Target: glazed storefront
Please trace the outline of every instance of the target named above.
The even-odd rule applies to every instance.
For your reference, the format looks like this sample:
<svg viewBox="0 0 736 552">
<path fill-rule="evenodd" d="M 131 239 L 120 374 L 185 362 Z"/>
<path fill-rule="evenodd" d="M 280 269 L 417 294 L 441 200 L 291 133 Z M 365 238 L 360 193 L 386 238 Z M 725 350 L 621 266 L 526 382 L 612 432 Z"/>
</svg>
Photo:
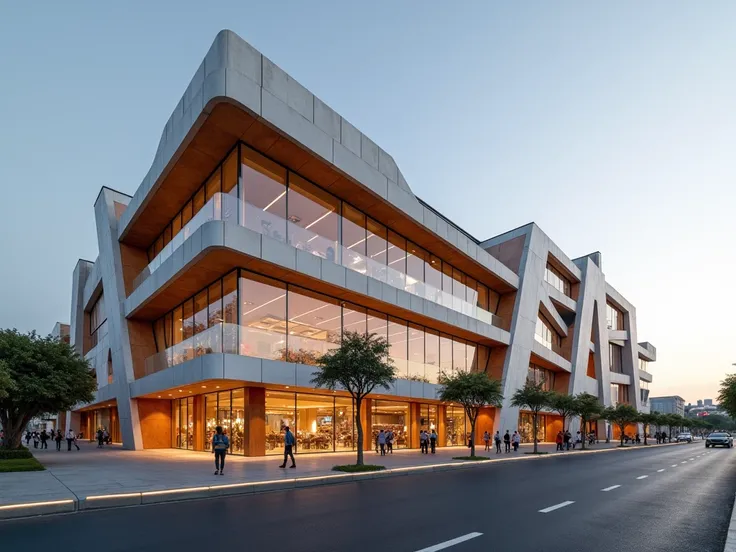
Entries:
<svg viewBox="0 0 736 552">
<path fill-rule="evenodd" d="M 208 451 L 216 427 L 220 425 L 229 437 L 231 454 L 250 456 L 283 454 L 283 428 L 288 425 L 296 437 L 296 453 L 316 453 L 350 451 L 355 450 L 357 435 L 354 404 L 350 397 L 327 394 L 281 391 L 247 387 L 185 397 L 172 400 L 171 447 L 182 449 Z M 364 432 L 364 450 L 371 450 L 380 429 L 391 430 L 395 436 L 395 448 L 419 448 L 419 432 L 423 430 L 438 432 L 438 446 L 463 445 L 471 429 L 462 407 L 435 403 L 425 403 L 368 398 L 364 400 L 361 416 Z"/>
</svg>

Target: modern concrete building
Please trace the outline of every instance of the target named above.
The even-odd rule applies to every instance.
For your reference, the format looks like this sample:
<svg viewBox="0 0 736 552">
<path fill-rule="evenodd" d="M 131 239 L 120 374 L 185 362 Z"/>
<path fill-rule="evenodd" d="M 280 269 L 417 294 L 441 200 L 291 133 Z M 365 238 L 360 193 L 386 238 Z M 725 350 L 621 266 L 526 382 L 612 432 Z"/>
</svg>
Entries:
<svg viewBox="0 0 736 552">
<path fill-rule="evenodd" d="M 672 413 L 684 416 L 685 412 L 685 403 L 683 398 L 679 396 L 665 396 L 661 397 L 650 397 L 650 407 L 652 412 L 657 412 L 663 414 L 670 414 Z"/>
<path fill-rule="evenodd" d="M 649 375 L 645 363 L 656 360 L 655 348 L 638 340 L 635 308 L 604 279 L 599 252 L 572 260 L 534 223 L 484 241 L 478 241 L 417 197 L 390 155 L 268 59 L 230 31 L 219 33 L 165 127 L 153 163 L 133 197 L 104 187 L 94 204 L 100 256 L 93 262 L 80 260 L 73 272 L 71 342 L 94 366 L 99 387 L 95 401 L 68 412 L 67 425 L 89 436 L 101 425 L 128 449 L 177 447 L 207 451 L 214 426 L 222 425 L 231 436 L 232 453 L 253 456 L 278 453 L 282 426 L 294 427 L 299 453 L 354 449 L 354 407 L 348 394 L 317 389 L 311 384 L 316 356 L 338 346 L 343 330 L 375 332 L 388 338 L 400 377 L 389 391 L 372 395 L 359 415 L 369 434 L 380 427 L 394 430 L 397 447 L 417 447 L 420 428 L 436 428 L 441 446 L 464 444 L 469 425 L 461 408 L 437 400 L 438 373 L 479 369 L 503 381 L 504 407 L 483 409 L 477 432 L 518 429 L 531 440 L 530 414 L 510 406 L 510 396 L 530 378 L 560 392 L 596 394 L 605 405 L 628 402 L 646 411 Z M 546 413 L 538 437 L 549 441 L 563 425 L 559 417 Z"/>
</svg>

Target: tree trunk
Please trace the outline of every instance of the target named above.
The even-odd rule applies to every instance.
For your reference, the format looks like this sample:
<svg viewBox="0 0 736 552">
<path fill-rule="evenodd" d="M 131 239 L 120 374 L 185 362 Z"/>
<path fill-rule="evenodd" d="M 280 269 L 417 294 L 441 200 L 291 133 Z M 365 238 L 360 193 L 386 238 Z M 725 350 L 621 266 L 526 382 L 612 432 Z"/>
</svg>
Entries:
<svg viewBox="0 0 736 552">
<path fill-rule="evenodd" d="M 22 440 L 23 432 L 33 415 L 25 415 L 17 419 L 10 419 L 6 416 L 2 416 L 0 419 L 0 423 L 2 423 L 5 436 L 4 448 L 15 449 L 22 447 Z"/>
<path fill-rule="evenodd" d="M 587 438 L 587 420 L 581 416 L 581 436 L 582 450 L 585 450 L 586 446 Z"/>
<path fill-rule="evenodd" d="M 535 411 L 533 414 L 533 453 L 536 454 L 538 453 L 537 440 L 537 431 L 538 417 L 538 413 Z"/>
<path fill-rule="evenodd" d="M 616 424 L 619 426 L 620 432 L 620 446 L 623 447 L 624 445 L 624 434 L 625 424 Z"/>
<path fill-rule="evenodd" d="M 471 434 L 470 438 L 471 444 L 471 449 L 470 456 L 473 457 L 475 456 L 475 431 L 476 419 L 471 419 Z"/>
<path fill-rule="evenodd" d="M 644 440 L 644 445 L 647 445 L 647 434 L 648 424 L 643 424 Z"/>
<path fill-rule="evenodd" d="M 356 446 L 357 454 L 356 465 L 364 465 L 363 446 L 363 429 L 361 421 L 361 413 L 362 397 L 356 397 L 355 403 L 356 407 L 355 413 L 355 417 L 357 432 L 357 448 Z"/>
</svg>

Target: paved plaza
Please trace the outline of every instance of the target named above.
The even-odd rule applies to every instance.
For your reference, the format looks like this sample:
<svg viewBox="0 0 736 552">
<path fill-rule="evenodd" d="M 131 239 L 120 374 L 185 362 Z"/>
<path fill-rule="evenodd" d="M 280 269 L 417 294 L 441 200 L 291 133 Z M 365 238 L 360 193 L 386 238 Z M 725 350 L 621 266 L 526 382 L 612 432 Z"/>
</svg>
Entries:
<svg viewBox="0 0 736 552">
<path fill-rule="evenodd" d="M 94 443 L 80 442 L 81 451 L 66 452 L 66 445 L 59 453 L 52 447 L 47 450 L 31 450 L 47 470 L 43 472 L 0 473 L 0 505 L 28 503 L 69 499 L 84 499 L 91 496 L 144 492 L 228 484 L 299 479 L 336 474 L 330 469 L 337 464 L 355 463 L 355 453 L 329 453 L 296 455 L 297 469 L 280 469 L 281 456 L 250 458 L 227 456 L 225 476 L 215 476 L 212 453 L 185 451 L 174 449 L 151 449 L 140 451 L 127 451 L 113 444 L 100 449 Z M 436 454 L 423 455 L 417 450 L 399 450 L 382 458 L 372 450 L 365 453 L 365 462 L 380 464 L 390 468 L 409 468 L 456 462 L 451 457 L 467 455 L 470 450 L 464 447 L 440 448 Z M 488 456 L 492 459 L 529 459 L 536 458 L 523 453 L 531 451 L 531 445 L 522 445 L 520 452 L 507 454 L 483 451 L 483 446 L 476 448 L 476 454 Z M 555 444 L 541 444 L 540 450 L 554 454 L 577 454 L 572 452 L 555 453 Z M 617 443 L 601 443 L 593 446 L 592 451 L 616 447 Z"/>
</svg>

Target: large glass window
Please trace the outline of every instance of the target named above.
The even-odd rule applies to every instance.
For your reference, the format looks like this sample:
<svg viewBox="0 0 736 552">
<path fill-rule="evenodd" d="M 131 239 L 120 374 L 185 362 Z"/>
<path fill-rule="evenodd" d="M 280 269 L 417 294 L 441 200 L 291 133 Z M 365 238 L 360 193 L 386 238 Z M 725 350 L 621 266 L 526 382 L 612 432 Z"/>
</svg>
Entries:
<svg viewBox="0 0 736 552">
<path fill-rule="evenodd" d="M 623 373 L 623 348 L 620 346 L 609 342 L 609 353 L 610 371 L 618 373 Z"/>
<path fill-rule="evenodd" d="M 437 383 L 440 369 L 439 335 L 438 332 L 426 329 L 425 332 L 425 374 L 426 380 L 430 383 Z"/>
<path fill-rule="evenodd" d="M 287 206 L 288 210 L 288 224 L 287 233 L 291 245 L 333 262 L 338 262 L 337 254 L 339 241 L 340 203 L 337 199 L 293 173 L 289 173 L 289 182 Z"/>
<path fill-rule="evenodd" d="M 551 326 L 541 314 L 538 316 L 535 331 L 535 340 L 550 350 L 558 349 L 561 345 L 561 337 L 551 327 Z"/>
<path fill-rule="evenodd" d="M 238 279 L 237 272 L 233 271 L 224 277 L 222 281 L 222 288 L 223 300 L 222 298 L 224 324 L 223 329 L 223 353 L 237 354 L 239 349 L 238 344 L 238 330 L 237 326 L 238 322 Z"/>
<path fill-rule="evenodd" d="M 422 249 L 410 242 L 407 242 L 406 275 L 406 283 L 405 290 L 421 297 L 425 297 L 425 290 L 424 286 L 425 276 L 424 272 L 425 264 L 428 254 Z"/>
<path fill-rule="evenodd" d="M 266 394 L 265 404 L 266 416 L 266 454 L 283 454 L 283 428 L 288 426 L 294 433 L 296 430 L 295 424 L 296 420 L 295 409 L 296 411 L 296 397 L 295 393 L 275 392 L 268 391 Z"/>
<path fill-rule="evenodd" d="M 253 274 L 240 277 L 240 354 L 262 358 L 286 360 L 287 356 L 286 343 L 286 333 L 287 329 L 286 318 L 286 288 L 284 284 Z"/>
<path fill-rule="evenodd" d="M 343 332 L 356 332 L 364 335 L 367 331 L 367 316 L 366 309 L 355 305 L 345 304 L 342 310 L 342 326 Z M 336 320 L 337 324 L 330 322 L 329 325 L 325 324 L 325 328 L 332 331 L 335 335 L 339 334 L 339 320 Z"/>
<path fill-rule="evenodd" d="M 456 446 L 465 445 L 467 442 L 470 424 L 468 422 L 467 417 L 463 408 L 456 406 L 447 406 L 445 423 L 446 431 L 446 440 L 447 446 Z"/>
<path fill-rule="evenodd" d="M 338 325 L 330 323 L 321 324 L 329 320 L 335 321 L 341 314 L 341 308 L 336 300 L 301 289 L 297 291 L 290 290 L 288 296 L 288 356 L 286 360 L 303 364 L 315 365 L 319 357 L 330 350 L 339 347 L 341 335 Z M 329 331 L 328 327 L 338 326 L 336 331 Z"/>
<path fill-rule="evenodd" d="M 232 390 L 231 401 L 231 424 L 230 453 L 235 454 L 244 454 L 245 448 L 245 412 L 244 389 L 240 388 Z"/>
<path fill-rule="evenodd" d="M 297 396 L 297 418 L 296 429 L 297 449 L 301 452 L 319 452 L 334 451 L 334 445 L 333 441 L 335 420 L 334 403 L 334 397 L 300 393 Z"/>
<path fill-rule="evenodd" d="M 519 431 L 522 442 L 529 443 L 533 442 L 533 415 L 528 412 L 520 412 L 519 417 Z M 543 442 L 547 441 L 546 429 L 547 423 L 547 415 L 539 415 L 537 421 L 537 442 Z"/>
<path fill-rule="evenodd" d="M 245 227 L 280 241 L 286 241 L 286 221 L 287 217 L 286 208 L 286 170 L 252 150 L 241 145 L 241 180 L 242 184 L 241 197 L 241 205 L 242 213 L 240 219 Z"/>
<path fill-rule="evenodd" d="M 194 434 L 194 417 L 193 396 L 181 399 L 175 399 L 171 401 L 172 405 L 172 421 L 174 428 L 172 434 L 172 447 L 192 450 L 194 446 L 193 438 Z"/>
<path fill-rule="evenodd" d="M 534 364 L 529 364 L 527 379 L 527 381 L 536 384 L 542 384 L 542 388 L 546 391 L 554 390 L 555 384 L 555 373 L 552 371 L 538 366 Z"/>
<path fill-rule="evenodd" d="M 364 274 L 367 272 L 366 257 L 367 240 L 366 227 L 366 216 L 361 212 L 346 204 L 343 204 L 342 217 L 342 264 L 350 269 Z"/>
<path fill-rule="evenodd" d="M 369 218 L 368 217 L 367 222 L 366 254 L 367 256 L 367 275 L 383 282 L 387 282 L 387 251 L 388 247 L 387 236 L 387 230 L 385 226 Z"/>
<path fill-rule="evenodd" d="M 439 342 L 440 362 L 440 372 L 445 375 L 451 375 L 453 371 L 453 342 L 451 337 L 446 334 L 440 334 Z"/>
<path fill-rule="evenodd" d="M 205 395 L 204 399 L 205 403 L 205 439 L 204 448 L 206 451 L 211 450 L 212 438 L 215 432 L 215 429 L 218 424 L 217 413 L 218 413 L 217 404 L 217 393 L 210 393 Z"/>
<path fill-rule="evenodd" d="M 335 420 L 334 424 L 335 430 L 335 450 L 354 450 L 356 438 L 354 404 L 352 398 L 346 397 L 335 397 Z"/>
<path fill-rule="evenodd" d="M 566 295 L 571 297 L 571 286 L 570 282 L 559 270 L 555 269 L 552 265 L 548 264 L 545 269 L 545 280 L 554 288 Z"/>
<path fill-rule="evenodd" d="M 408 373 L 407 368 L 407 361 L 408 349 L 407 336 L 408 328 L 406 322 L 396 318 L 390 317 L 388 327 L 388 340 L 390 347 L 390 355 L 394 362 L 398 377 L 402 378 L 406 378 Z"/>
<path fill-rule="evenodd" d="M 608 329 L 617 330 L 624 330 L 623 319 L 623 314 L 615 307 L 609 303 L 606 304 L 607 325 Z"/>
<path fill-rule="evenodd" d="M 387 249 L 387 282 L 392 286 L 401 289 L 405 289 L 406 283 L 406 240 L 395 232 L 388 230 L 388 239 L 389 245 Z"/>
<path fill-rule="evenodd" d="M 392 432 L 394 436 L 394 448 L 407 448 L 410 443 L 408 433 L 410 425 L 410 414 L 409 403 L 392 401 L 374 400 L 373 405 L 372 428 L 372 437 L 371 444 L 375 447 L 376 439 L 381 429 Z M 370 446 L 366 443 L 366 449 Z"/>
<path fill-rule="evenodd" d="M 94 304 L 90 312 L 90 334 L 91 338 L 90 343 L 90 348 L 94 347 L 107 333 L 107 320 L 105 306 L 104 294 L 101 294 L 100 296 Z"/>
<path fill-rule="evenodd" d="M 408 341 L 408 378 L 414 381 L 429 382 L 425 376 L 425 335 L 424 328 L 413 324 L 409 324 Z"/>
</svg>

